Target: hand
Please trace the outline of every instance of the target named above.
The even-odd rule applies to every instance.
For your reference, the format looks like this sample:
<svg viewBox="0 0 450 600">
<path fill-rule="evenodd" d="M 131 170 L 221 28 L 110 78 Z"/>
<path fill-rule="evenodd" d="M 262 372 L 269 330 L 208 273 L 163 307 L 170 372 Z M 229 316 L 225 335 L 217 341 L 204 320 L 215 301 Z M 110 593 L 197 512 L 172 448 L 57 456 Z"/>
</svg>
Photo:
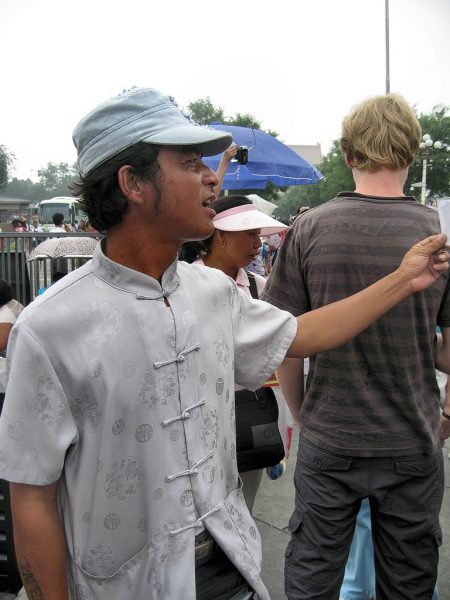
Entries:
<svg viewBox="0 0 450 600">
<path fill-rule="evenodd" d="M 446 241 L 446 235 L 441 233 L 436 235 L 431 236 L 415 244 L 405 255 L 397 271 L 409 282 L 413 292 L 422 290 L 430 286 L 438 279 L 441 274 L 449 269 L 448 261 L 450 256 L 444 246 Z"/>
<path fill-rule="evenodd" d="M 237 154 L 238 147 L 236 143 L 233 143 L 224 151 L 222 159 L 224 162 L 229 163 L 233 157 Z"/>
<path fill-rule="evenodd" d="M 443 447 L 446 439 L 450 437 L 450 419 L 449 419 L 445 417 L 441 416 L 440 421 L 440 439 L 441 447 Z"/>
</svg>

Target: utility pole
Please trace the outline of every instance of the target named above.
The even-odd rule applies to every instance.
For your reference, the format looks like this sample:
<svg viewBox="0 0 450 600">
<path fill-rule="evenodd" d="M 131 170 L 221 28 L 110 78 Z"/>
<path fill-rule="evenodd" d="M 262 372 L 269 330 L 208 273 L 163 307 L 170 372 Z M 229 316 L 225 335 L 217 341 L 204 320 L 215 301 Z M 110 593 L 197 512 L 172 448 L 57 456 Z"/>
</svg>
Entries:
<svg viewBox="0 0 450 600">
<path fill-rule="evenodd" d="M 385 0 L 385 37 L 386 59 L 386 94 L 390 94 L 390 67 L 389 44 L 389 0 Z"/>
</svg>

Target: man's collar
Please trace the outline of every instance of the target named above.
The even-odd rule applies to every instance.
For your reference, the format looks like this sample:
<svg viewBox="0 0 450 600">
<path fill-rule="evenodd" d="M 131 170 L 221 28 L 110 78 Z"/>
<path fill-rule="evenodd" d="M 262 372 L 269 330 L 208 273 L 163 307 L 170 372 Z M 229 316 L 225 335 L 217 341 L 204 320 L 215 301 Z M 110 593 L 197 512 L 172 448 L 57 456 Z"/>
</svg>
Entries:
<svg viewBox="0 0 450 600">
<path fill-rule="evenodd" d="M 156 300 L 173 293 L 180 283 L 180 279 L 177 270 L 177 258 L 171 263 L 162 275 L 161 282 L 143 273 L 134 270 L 112 261 L 104 253 L 100 242 L 96 247 L 93 257 L 92 265 L 94 274 L 111 286 L 121 290 L 135 295 L 137 299 L 147 299 Z"/>
</svg>

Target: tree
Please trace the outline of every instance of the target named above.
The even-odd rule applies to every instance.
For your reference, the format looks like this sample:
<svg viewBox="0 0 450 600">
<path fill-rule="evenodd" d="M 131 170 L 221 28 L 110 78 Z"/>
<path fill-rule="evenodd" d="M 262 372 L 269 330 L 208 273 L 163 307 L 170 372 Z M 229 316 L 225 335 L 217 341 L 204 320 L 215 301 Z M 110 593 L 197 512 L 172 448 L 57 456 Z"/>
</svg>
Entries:
<svg viewBox="0 0 450 600">
<path fill-rule="evenodd" d="M 200 99 L 190 102 L 188 106 L 188 114 L 191 119 L 197 123 L 203 125 L 207 125 L 216 121 L 233 126 L 238 126 L 256 129 L 261 129 L 261 122 L 249 113 L 237 113 L 233 116 L 225 116 L 223 107 L 215 107 L 212 102 L 209 96 L 204 99 Z M 277 133 L 270 130 L 265 130 L 270 134 L 277 138 Z"/>
<path fill-rule="evenodd" d="M 12 197 L 17 198 L 29 200 L 36 200 L 41 199 L 36 197 L 35 185 L 31 179 L 21 180 L 14 177 L 8 184 L 5 189 L 6 194 Z"/>
<path fill-rule="evenodd" d="M 236 113 L 235 117 L 230 117 L 226 118 L 226 123 L 232 126 L 238 126 L 250 128 L 255 129 L 261 129 L 261 124 L 254 116 L 249 113 Z"/>
<path fill-rule="evenodd" d="M 188 115 L 193 121 L 201 125 L 206 125 L 215 121 L 224 122 L 224 112 L 222 107 L 215 107 L 212 103 L 210 97 L 194 101 L 189 103 L 188 108 Z"/>
<path fill-rule="evenodd" d="M 62 162 L 57 164 L 49 162 L 47 167 L 38 170 L 39 182 L 34 182 L 29 179 L 23 180 L 15 178 L 10 181 L 5 190 L 10 195 L 17 198 L 21 198 L 34 201 L 38 201 L 56 196 L 66 196 L 71 195 L 69 186 L 77 176 L 76 164 L 72 165 Z"/>
<path fill-rule="evenodd" d="M 443 149 L 440 150 L 432 149 L 429 155 L 427 169 L 426 187 L 428 191 L 428 198 L 433 198 L 446 197 L 450 196 L 450 152 L 446 150 L 450 145 L 450 120 L 449 107 L 442 105 L 435 106 L 430 114 L 420 114 L 419 119 L 423 133 L 428 133 L 433 140 L 443 142 Z M 414 183 L 422 183 L 423 156 L 420 152 L 410 169 L 405 192 L 414 195 L 419 199 L 421 195 L 421 187 L 410 187 Z"/>
<path fill-rule="evenodd" d="M 76 164 L 70 165 L 67 163 L 61 162 L 57 164 L 50 162 L 46 167 L 39 170 L 38 173 L 39 181 L 37 185 L 42 188 L 45 189 L 47 197 L 58 196 L 66 196 L 70 194 L 69 185 L 76 179 L 77 175 Z"/>
<path fill-rule="evenodd" d="M 0 145 L 0 190 L 3 190 L 7 185 L 9 180 L 11 169 L 13 165 L 15 158 L 14 154 L 10 153 L 4 145 Z"/>
</svg>

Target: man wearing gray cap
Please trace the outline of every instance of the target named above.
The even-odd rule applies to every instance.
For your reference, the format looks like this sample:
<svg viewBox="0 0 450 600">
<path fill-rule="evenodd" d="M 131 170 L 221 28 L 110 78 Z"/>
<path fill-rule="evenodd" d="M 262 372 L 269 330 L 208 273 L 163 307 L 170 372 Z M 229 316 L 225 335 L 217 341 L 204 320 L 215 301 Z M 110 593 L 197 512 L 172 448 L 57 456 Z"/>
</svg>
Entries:
<svg viewBox="0 0 450 600">
<path fill-rule="evenodd" d="M 306 356 L 345 342 L 409 294 L 432 284 L 447 267 L 443 235 L 433 236 L 410 250 L 396 271 L 355 296 L 306 315 L 297 320 L 284 311 L 240 294 L 234 282 L 219 271 L 176 261 L 180 242 L 208 237 L 213 231 L 211 203 L 218 177 L 202 161 L 202 156 L 225 151 L 232 136 L 193 124 L 168 97 L 151 89 L 134 89 L 97 107 L 78 124 L 73 135 L 79 159 L 80 180 L 73 192 L 83 197 L 83 208 L 96 230 L 108 234 L 97 247 L 93 260 L 62 279 L 24 310 L 11 334 L 8 358 L 9 381 L 0 427 L 0 477 L 11 481 L 11 496 L 18 563 L 29 597 L 50 600 L 109 600 L 270 598 L 260 576 L 261 551 L 259 534 L 245 504 L 237 472 L 233 392 L 235 383 L 254 390 L 266 380 L 285 356 Z"/>
</svg>

